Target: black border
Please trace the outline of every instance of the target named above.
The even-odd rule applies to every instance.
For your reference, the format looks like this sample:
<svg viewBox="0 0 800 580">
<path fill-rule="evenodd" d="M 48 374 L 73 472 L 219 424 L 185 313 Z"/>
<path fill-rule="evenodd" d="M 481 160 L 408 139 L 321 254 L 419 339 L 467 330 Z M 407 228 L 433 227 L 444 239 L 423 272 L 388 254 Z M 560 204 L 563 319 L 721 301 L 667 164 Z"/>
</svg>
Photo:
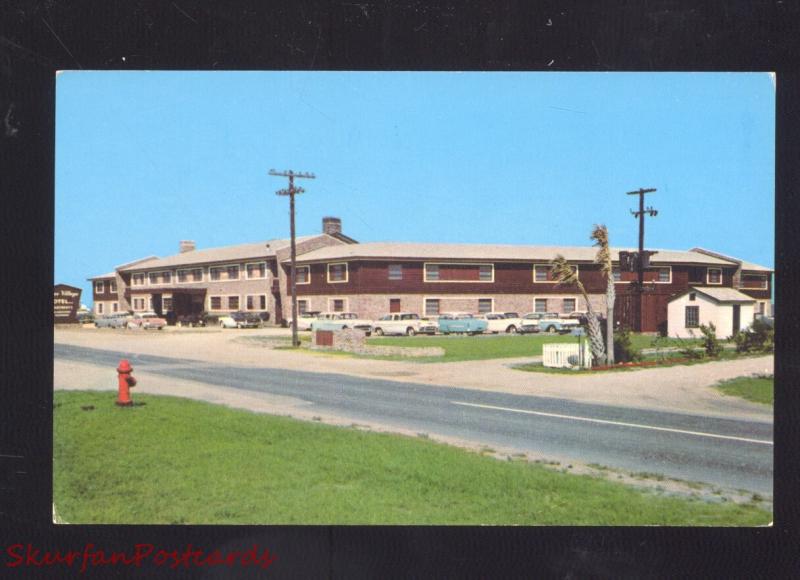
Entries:
<svg viewBox="0 0 800 580">
<path fill-rule="evenodd" d="M 279 8 L 254 1 L 203 3 L 195 0 L 61 3 L 12 0 L 0 6 L 0 110 L 14 103 L 8 129 L 0 118 L 0 171 L 3 272 L 3 281 L 4 327 L 0 357 L 0 456 L 0 475 L 0 566 L 6 566 L 6 545 L 29 542 L 42 547 L 80 550 L 88 541 L 106 550 L 124 550 L 141 541 L 178 549 L 188 542 L 209 549 L 259 544 L 274 551 L 280 559 L 268 573 L 294 577 L 558 577 L 741 576 L 787 577 L 798 571 L 797 500 L 800 478 L 792 453 L 796 445 L 797 375 L 798 318 L 795 314 L 798 252 L 792 238 L 798 219 L 800 88 L 797 5 L 788 1 L 739 1 L 700 6 L 677 0 L 596 3 L 510 0 L 464 3 L 381 0 L 373 2 L 319 1 L 287 3 Z M 776 300 L 777 304 L 775 526 L 761 529 L 645 528 L 186 526 L 55 526 L 51 524 L 52 288 L 54 205 L 54 71 L 61 69 L 150 69 L 445 70 L 774 71 L 778 72 L 776 176 Z M 102 569 L 100 576 L 132 574 L 133 570 Z M 149 577 L 159 570 L 141 569 Z"/>
</svg>

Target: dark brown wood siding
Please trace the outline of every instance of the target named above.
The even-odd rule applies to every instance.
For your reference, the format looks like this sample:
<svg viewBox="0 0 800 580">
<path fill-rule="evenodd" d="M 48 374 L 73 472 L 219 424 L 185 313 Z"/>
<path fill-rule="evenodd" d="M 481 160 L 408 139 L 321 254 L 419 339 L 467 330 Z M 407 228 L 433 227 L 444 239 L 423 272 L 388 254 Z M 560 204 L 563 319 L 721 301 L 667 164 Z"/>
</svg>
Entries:
<svg viewBox="0 0 800 580">
<path fill-rule="evenodd" d="M 110 282 L 115 282 L 115 279 L 112 278 L 102 280 L 104 282 L 104 292 L 100 293 L 96 292 L 96 283 L 102 281 L 100 280 L 92 280 L 92 291 L 93 301 L 100 301 L 117 300 L 118 296 L 117 294 L 118 288 L 112 293 L 109 289 Z"/>
</svg>

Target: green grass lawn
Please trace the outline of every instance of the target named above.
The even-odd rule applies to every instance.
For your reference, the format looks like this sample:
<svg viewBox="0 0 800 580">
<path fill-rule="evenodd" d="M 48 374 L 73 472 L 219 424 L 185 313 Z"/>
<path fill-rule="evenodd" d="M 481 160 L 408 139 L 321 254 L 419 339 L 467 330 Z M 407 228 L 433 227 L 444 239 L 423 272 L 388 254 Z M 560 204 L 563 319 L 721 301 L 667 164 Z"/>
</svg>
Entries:
<svg viewBox="0 0 800 580">
<path fill-rule="evenodd" d="M 442 357 L 426 357 L 413 359 L 403 358 L 402 360 L 407 360 L 439 362 L 447 362 L 532 356 L 540 356 L 542 352 L 542 345 L 546 343 L 569 342 L 576 342 L 577 338 L 568 336 L 543 334 L 545 335 L 490 335 L 468 336 L 426 336 L 404 337 L 383 337 L 367 339 L 367 345 L 377 345 L 415 347 L 442 347 L 446 354 Z M 401 356 L 396 359 L 401 360 Z"/>
<path fill-rule="evenodd" d="M 772 375 L 767 376 L 763 375 L 762 376 L 746 377 L 740 377 L 722 382 L 716 386 L 720 391 L 727 395 L 736 396 L 754 402 L 772 406 L 774 403 L 774 379 Z"/>
<path fill-rule="evenodd" d="M 602 479 L 562 473 L 522 461 L 501 461 L 423 439 L 372 433 L 252 413 L 179 398 L 135 394 L 139 407 L 117 408 L 113 392 L 56 392 L 54 404 L 54 501 L 61 518 L 70 523 L 149 524 L 419 524 L 626 525 L 760 525 L 771 521 L 770 513 L 752 504 L 716 503 L 658 495 Z"/>
</svg>

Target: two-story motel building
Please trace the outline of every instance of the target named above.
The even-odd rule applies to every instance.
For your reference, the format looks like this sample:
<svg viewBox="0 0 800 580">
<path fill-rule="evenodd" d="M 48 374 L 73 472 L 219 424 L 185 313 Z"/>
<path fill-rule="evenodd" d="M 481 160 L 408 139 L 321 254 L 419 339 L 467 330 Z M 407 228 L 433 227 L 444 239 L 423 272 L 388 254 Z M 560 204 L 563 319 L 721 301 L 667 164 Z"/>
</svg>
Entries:
<svg viewBox="0 0 800 580">
<path fill-rule="evenodd" d="M 343 234 L 339 218 L 324 218 L 322 234 L 297 237 L 297 291 L 299 311 L 350 311 L 371 319 L 389 312 L 408 311 L 431 317 L 447 311 L 487 312 L 496 311 L 568 313 L 587 310 L 584 298 L 576 288 L 557 284 L 550 274 L 550 261 L 560 254 L 573 264 L 595 310 L 605 311 L 605 280 L 594 261 L 595 247 L 530 246 L 388 242 L 359 243 Z M 192 242 L 181 242 L 179 253 L 165 258 L 150 257 L 118 266 L 114 272 L 92 278 L 95 314 L 101 315 L 117 311 L 152 311 L 177 315 L 202 312 L 221 314 L 238 310 L 270 313 L 270 320 L 279 323 L 291 315 L 289 239 L 278 239 L 265 242 L 198 250 Z M 771 269 L 698 247 L 687 251 L 657 249 L 646 272 L 642 304 L 642 331 L 683 335 L 705 321 L 725 321 L 720 336 L 732 335 L 731 323 L 743 329 L 756 314 L 770 315 Z M 632 325 L 636 296 L 632 289 L 637 273 L 615 270 L 617 295 L 615 318 L 625 325 Z M 612 260 L 617 263 L 620 249 L 612 250 Z M 669 304 L 680 300 L 680 308 Z"/>
</svg>

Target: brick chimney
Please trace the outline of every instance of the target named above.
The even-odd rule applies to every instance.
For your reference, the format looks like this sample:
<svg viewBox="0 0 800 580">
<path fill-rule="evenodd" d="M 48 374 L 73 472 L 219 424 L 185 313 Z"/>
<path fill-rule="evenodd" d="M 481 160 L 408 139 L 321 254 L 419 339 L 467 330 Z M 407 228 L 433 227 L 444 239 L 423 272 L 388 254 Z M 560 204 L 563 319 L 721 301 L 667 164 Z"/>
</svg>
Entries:
<svg viewBox="0 0 800 580">
<path fill-rule="evenodd" d="M 341 234 L 342 230 L 341 219 L 337 217 L 326 216 L 322 218 L 322 232 L 330 235 L 337 234 Z"/>
<path fill-rule="evenodd" d="M 179 250 L 181 254 L 187 252 L 196 250 L 196 245 L 194 241 L 188 240 L 182 240 L 179 244 Z"/>
</svg>

